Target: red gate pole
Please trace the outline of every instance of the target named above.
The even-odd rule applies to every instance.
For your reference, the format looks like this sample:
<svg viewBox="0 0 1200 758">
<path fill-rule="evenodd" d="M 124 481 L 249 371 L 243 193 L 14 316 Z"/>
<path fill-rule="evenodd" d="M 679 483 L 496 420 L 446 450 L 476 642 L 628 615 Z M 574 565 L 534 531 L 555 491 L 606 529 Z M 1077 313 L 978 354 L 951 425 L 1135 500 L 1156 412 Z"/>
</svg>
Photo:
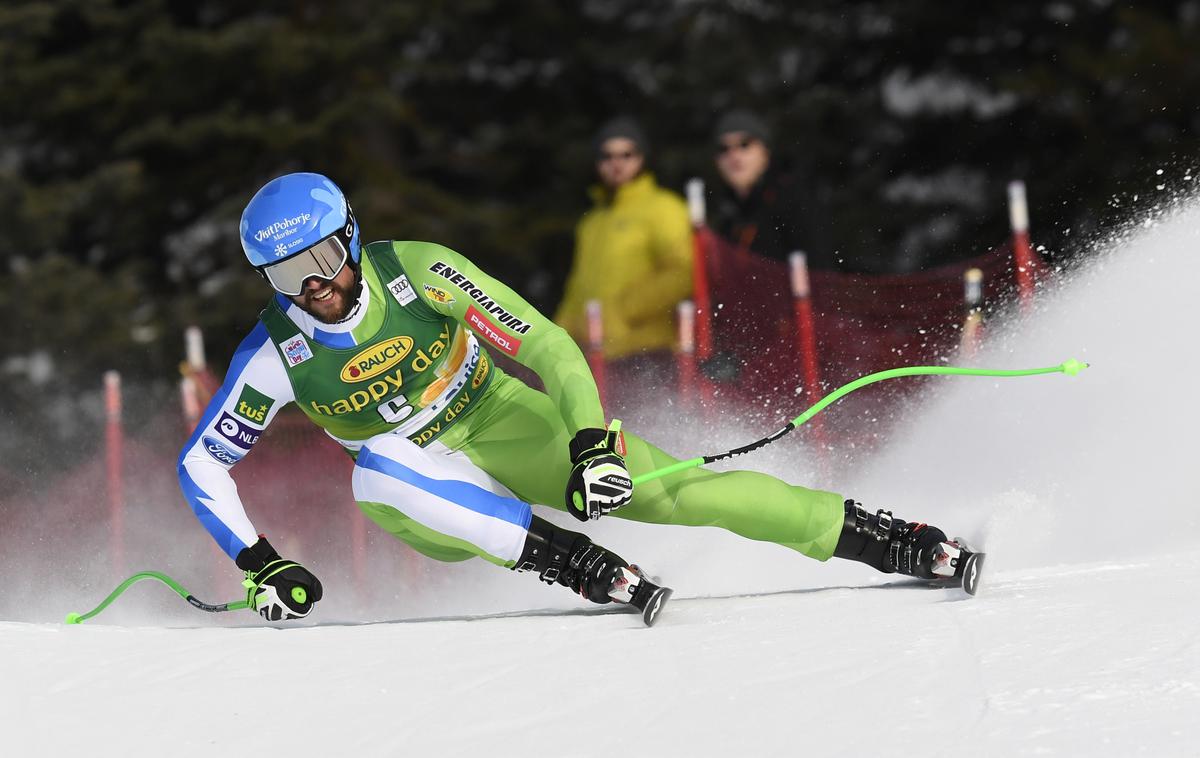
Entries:
<svg viewBox="0 0 1200 758">
<path fill-rule="evenodd" d="M 1034 276 L 1035 265 L 1030 242 L 1028 209 L 1026 199 L 1026 191 L 1024 181 L 1014 180 L 1008 184 L 1009 209 L 1016 282 L 1022 310 L 1027 313 L 1033 301 L 1035 281 Z"/>
<path fill-rule="evenodd" d="M 713 350 L 711 294 L 709 287 L 707 265 L 707 240 L 709 232 L 706 226 L 706 209 L 704 195 L 704 181 L 698 178 L 691 178 L 686 185 L 686 194 L 690 220 L 693 226 L 693 301 L 696 313 L 695 330 L 696 355 L 699 362 L 711 358 Z"/>
<path fill-rule="evenodd" d="M 185 375 L 180 382 L 180 391 L 185 429 L 185 436 L 189 436 L 194 431 L 199 419 L 201 412 L 196 383 L 191 375 Z"/>
<path fill-rule="evenodd" d="M 678 390 L 682 407 L 692 408 L 697 403 L 697 381 L 695 347 L 695 304 L 688 299 L 677 304 L 678 349 L 676 355 L 676 361 L 678 381 Z"/>
<path fill-rule="evenodd" d="M 110 370 L 104 374 L 106 421 L 106 471 L 110 526 L 110 548 L 112 567 L 115 575 L 123 575 L 125 566 L 124 551 L 124 514 L 123 465 L 123 434 L 121 417 L 122 409 L 120 373 Z"/>
<path fill-rule="evenodd" d="M 185 329 L 185 361 L 179 369 L 183 375 L 180 386 L 181 398 L 187 436 L 194 431 L 203 409 L 200 393 L 210 388 L 201 386 L 202 372 L 206 372 L 206 363 L 202 332 L 198 326 L 190 326 Z"/>
<path fill-rule="evenodd" d="M 599 393 L 602 406 L 607 410 L 609 397 L 606 380 L 606 365 L 604 355 L 604 338 L 602 306 L 600 300 L 589 300 L 586 304 L 586 314 L 588 339 L 587 360 Z"/>
<path fill-rule="evenodd" d="M 961 338 L 960 353 L 964 359 L 969 360 L 974 358 L 980 347 L 982 336 L 982 301 L 983 271 L 978 268 L 970 268 L 964 274 L 964 302 L 965 316 Z"/>
<path fill-rule="evenodd" d="M 807 266 L 806 254 L 801 251 L 794 251 L 789 256 L 790 285 L 793 298 L 793 311 L 796 329 L 796 346 L 801 356 L 803 371 L 803 382 L 807 403 L 811 405 L 819 401 L 821 397 L 819 358 L 810 294 L 811 290 Z M 813 418 L 812 431 L 814 438 L 823 451 L 826 444 L 826 436 L 822 418 L 818 416 Z"/>
<path fill-rule="evenodd" d="M 204 343 L 202 330 L 196 326 L 190 326 L 185 331 L 186 363 L 186 372 L 194 378 L 199 401 L 202 406 L 206 405 L 218 389 L 221 383 L 214 375 L 206 363 Z"/>
<path fill-rule="evenodd" d="M 207 370 L 202 329 L 195 325 L 185 328 L 185 352 L 186 360 L 191 371 L 197 373 Z"/>
<path fill-rule="evenodd" d="M 797 251 L 789 255 L 790 282 L 793 300 L 797 340 L 797 347 L 802 355 L 805 389 L 810 403 L 815 403 L 821 398 L 821 392 L 818 349 L 810 296 L 811 292 L 805 253 Z"/>
<path fill-rule="evenodd" d="M 220 383 L 207 367 L 203 336 L 201 328 L 192 324 L 184 330 L 185 358 L 180 367 L 183 378 L 181 382 L 181 393 L 187 430 L 185 436 L 189 436 L 194 432 L 204 410 Z M 213 589 L 224 587 L 228 581 L 230 563 L 224 551 L 214 541 L 210 541 L 210 582 Z"/>
<path fill-rule="evenodd" d="M 699 371 L 699 365 L 714 355 L 714 333 L 712 295 L 710 287 L 708 265 L 710 248 L 713 243 L 713 234 L 706 224 L 705 184 L 701 178 L 691 178 L 686 185 L 686 194 L 689 217 L 693 227 L 693 265 L 692 269 L 693 287 L 693 333 L 694 349 L 692 355 L 693 374 L 698 401 L 707 419 L 711 419 L 715 411 L 715 395 L 713 383 Z"/>
</svg>

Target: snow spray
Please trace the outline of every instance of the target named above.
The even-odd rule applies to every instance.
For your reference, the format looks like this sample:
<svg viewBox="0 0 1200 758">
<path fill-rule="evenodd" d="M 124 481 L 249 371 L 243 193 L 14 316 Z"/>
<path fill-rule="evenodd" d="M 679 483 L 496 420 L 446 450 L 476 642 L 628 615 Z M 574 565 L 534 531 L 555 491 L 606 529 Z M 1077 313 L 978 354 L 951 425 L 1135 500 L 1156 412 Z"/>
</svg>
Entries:
<svg viewBox="0 0 1200 758">
<path fill-rule="evenodd" d="M 994 331 L 976 359 L 981 363 L 1022 363 L 1067 346 L 1096 367 L 1085 381 L 1068 388 L 1056 382 L 943 384 L 907 422 L 901 434 L 869 461 L 869 469 L 849 483 L 855 497 L 941 526 L 947 531 L 984 544 L 990 555 L 991 571 L 1150 556 L 1200 543 L 1200 512 L 1195 501 L 1195 431 L 1200 425 L 1194 378 L 1200 370 L 1200 352 L 1191 333 L 1196 282 L 1200 280 L 1200 205 L 1193 201 L 1164 211 L 1101 246 L 1089 262 L 1053 291 L 1041 291 L 1033 312 Z"/>
</svg>

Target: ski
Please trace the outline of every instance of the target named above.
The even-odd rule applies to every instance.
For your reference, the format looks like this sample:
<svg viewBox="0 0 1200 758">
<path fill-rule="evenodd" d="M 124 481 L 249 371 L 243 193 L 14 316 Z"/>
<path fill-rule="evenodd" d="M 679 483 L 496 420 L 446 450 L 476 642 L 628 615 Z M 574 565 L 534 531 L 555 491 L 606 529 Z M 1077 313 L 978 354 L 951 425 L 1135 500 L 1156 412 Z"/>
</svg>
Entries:
<svg viewBox="0 0 1200 758">
<path fill-rule="evenodd" d="M 644 624 L 649 627 L 655 624 L 663 608 L 673 593 L 671 589 L 654 583 L 636 566 L 620 569 L 608 594 L 616 601 L 627 604 L 641 613 Z"/>
<path fill-rule="evenodd" d="M 961 587 L 968 595 L 973 596 L 977 593 L 983 563 L 986 553 L 973 550 L 964 540 L 956 539 L 952 541 L 940 543 L 935 552 L 932 571 L 941 586 L 952 586 L 945 580 L 954 579 L 954 586 Z"/>
<path fill-rule="evenodd" d="M 631 604 L 641 612 L 644 624 L 648 627 L 653 626 L 666 603 L 674 592 L 669 588 L 656 585 L 644 580 L 636 589 Z"/>
<path fill-rule="evenodd" d="M 960 571 L 955 575 L 960 577 L 962 589 L 971 597 L 976 594 L 984 560 L 987 553 L 979 552 L 972 552 L 966 551 L 961 559 Z"/>
</svg>

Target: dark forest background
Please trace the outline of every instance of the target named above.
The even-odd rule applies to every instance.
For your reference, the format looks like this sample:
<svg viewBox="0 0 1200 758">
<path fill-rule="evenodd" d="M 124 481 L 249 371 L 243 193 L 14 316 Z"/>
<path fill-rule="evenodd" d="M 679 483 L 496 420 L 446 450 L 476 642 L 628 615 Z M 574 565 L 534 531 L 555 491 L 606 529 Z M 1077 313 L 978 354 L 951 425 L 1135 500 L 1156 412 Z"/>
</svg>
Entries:
<svg viewBox="0 0 1200 758">
<path fill-rule="evenodd" d="M 796 162 L 828 205 L 834 245 L 849 269 L 901 273 L 979 254 L 1007 236 L 1006 182 L 1027 180 L 1035 240 L 1053 261 L 1077 256 L 1089 240 L 1190 181 L 1200 128 L 1200 2 L 1075 1 L 1012 3 L 647 0 L 248 3 L 231 0 L 6 0 L 0 7 L 0 264 L 5 275 L 0 338 L 0 469 L 19 474 L 65 463 L 55 451 L 98 435 L 101 371 L 116 367 L 135 390 L 128 412 L 136 424 L 172 402 L 185 325 L 203 326 L 213 363 L 222 368 L 269 293 L 244 262 L 236 234 L 240 210 L 260 184 L 287 170 L 316 170 L 332 176 L 349 193 L 367 238 L 428 239 L 457 248 L 546 310 L 555 305 L 592 174 L 591 133 L 607 116 L 626 111 L 643 119 L 653 140 L 651 162 L 662 183 L 677 189 L 695 174 L 712 180 L 711 126 L 719 111 L 744 105 L 762 112 L 774 127 L 776 152 Z"/>
</svg>

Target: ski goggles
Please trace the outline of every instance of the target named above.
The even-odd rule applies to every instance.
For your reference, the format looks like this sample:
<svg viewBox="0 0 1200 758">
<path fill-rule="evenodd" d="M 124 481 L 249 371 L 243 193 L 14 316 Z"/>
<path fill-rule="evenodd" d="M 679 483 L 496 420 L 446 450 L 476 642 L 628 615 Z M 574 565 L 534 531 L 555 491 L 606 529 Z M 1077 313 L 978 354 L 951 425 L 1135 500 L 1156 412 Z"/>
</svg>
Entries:
<svg viewBox="0 0 1200 758">
<path fill-rule="evenodd" d="M 258 269 L 275 290 L 287 296 L 297 296 L 303 292 L 305 280 L 313 276 L 326 280 L 334 279 L 341 271 L 349 257 L 349 250 L 355 227 L 352 215 L 343 228 L 299 252 L 281 261 L 263 266 Z"/>
</svg>

